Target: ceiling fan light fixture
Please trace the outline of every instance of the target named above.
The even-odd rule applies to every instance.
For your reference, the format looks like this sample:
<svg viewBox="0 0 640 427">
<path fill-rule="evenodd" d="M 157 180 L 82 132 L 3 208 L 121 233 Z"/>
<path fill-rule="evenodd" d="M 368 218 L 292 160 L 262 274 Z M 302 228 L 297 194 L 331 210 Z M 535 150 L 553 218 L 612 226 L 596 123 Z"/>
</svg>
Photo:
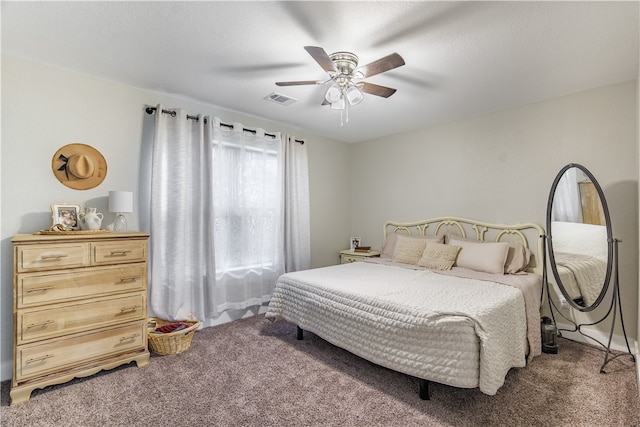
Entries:
<svg viewBox="0 0 640 427">
<path fill-rule="evenodd" d="M 320 85 L 328 85 L 322 105 L 330 105 L 331 109 L 341 111 L 341 125 L 349 121 L 348 114 L 349 107 L 359 104 L 364 98 L 365 93 L 387 98 L 395 93 L 396 89 L 360 81 L 396 68 L 405 65 L 404 59 L 398 54 L 394 53 L 362 66 L 358 67 L 358 58 L 354 53 L 343 51 L 327 54 L 322 47 L 312 46 L 303 47 L 330 77 L 327 81 L 314 80 L 276 82 L 276 86 Z"/>
<path fill-rule="evenodd" d="M 331 104 L 331 109 L 337 110 L 341 110 L 345 109 L 345 99 L 342 95 L 338 100 L 332 103 Z"/>
<path fill-rule="evenodd" d="M 325 98 L 329 103 L 333 104 L 337 102 L 342 96 L 342 91 L 336 84 L 330 86 L 325 94 Z"/>
<path fill-rule="evenodd" d="M 354 105 L 358 104 L 362 101 L 364 97 L 361 91 L 355 86 L 350 86 L 346 91 L 346 96 L 348 100 L 350 105 Z"/>
</svg>

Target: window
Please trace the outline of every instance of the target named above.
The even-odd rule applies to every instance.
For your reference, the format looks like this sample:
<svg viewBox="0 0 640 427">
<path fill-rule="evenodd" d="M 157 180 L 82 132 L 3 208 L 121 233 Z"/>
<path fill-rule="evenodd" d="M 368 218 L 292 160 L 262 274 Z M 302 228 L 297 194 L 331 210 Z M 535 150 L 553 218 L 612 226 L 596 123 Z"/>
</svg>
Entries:
<svg viewBox="0 0 640 427">
<path fill-rule="evenodd" d="M 271 270 L 282 264 L 281 258 L 282 236 L 282 182 L 280 146 L 279 141 L 275 141 L 269 146 L 264 146 L 264 139 L 260 139 L 260 144 L 254 144 L 249 137 L 249 142 L 242 144 L 214 141 L 212 153 L 214 166 L 212 175 L 214 208 L 214 239 L 216 270 L 217 277 L 227 274 L 231 275 L 266 269 Z"/>
</svg>

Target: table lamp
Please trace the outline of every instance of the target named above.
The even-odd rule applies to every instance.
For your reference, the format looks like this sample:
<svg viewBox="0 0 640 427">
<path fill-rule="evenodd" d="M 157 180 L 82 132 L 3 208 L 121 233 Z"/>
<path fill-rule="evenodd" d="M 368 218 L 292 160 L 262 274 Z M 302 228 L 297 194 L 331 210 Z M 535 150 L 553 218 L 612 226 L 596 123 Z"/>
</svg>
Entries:
<svg viewBox="0 0 640 427">
<path fill-rule="evenodd" d="M 109 191 L 109 196 L 108 207 L 110 212 L 116 213 L 116 217 L 113 228 L 115 232 L 127 231 L 127 222 L 123 213 L 129 213 L 133 211 L 133 193 L 125 191 Z"/>
</svg>

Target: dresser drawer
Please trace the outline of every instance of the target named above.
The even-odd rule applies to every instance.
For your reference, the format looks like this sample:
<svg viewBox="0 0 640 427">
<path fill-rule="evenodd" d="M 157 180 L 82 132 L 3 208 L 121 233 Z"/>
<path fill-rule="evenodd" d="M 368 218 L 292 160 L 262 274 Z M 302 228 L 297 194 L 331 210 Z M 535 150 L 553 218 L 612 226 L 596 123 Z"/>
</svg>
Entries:
<svg viewBox="0 0 640 427">
<path fill-rule="evenodd" d="M 147 245 L 146 240 L 142 241 L 101 242 L 92 244 L 92 261 L 93 265 L 98 265 L 122 263 L 140 262 L 146 260 L 146 251 Z"/>
<path fill-rule="evenodd" d="M 340 252 L 340 260 L 341 264 L 356 262 L 361 261 L 372 258 L 380 257 L 380 252 L 375 250 L 371 250 L 366 252 L 356 252 L 352 250 L 344 250 Z"/>
<path fill-rule="evenodd" d="M 91 333 L 87 333 L 68 336 L 63 339 L 51 340 L 35 344 L 29 344 L 16 347 L 16 377 L 15 381 L 19 382 L 34 377 L 72 367 L 80 363 L 88 362 L 119 353 L 129 352 L 138 349 L 142 352 L 146 350 L 145 320 L 114 328 L 104 329 Z"/>
<path fill-rule="evenodd" d="M 359 257 L 350 255 L 346 255 L 342 254 L 341 257 L 341 263 L 350 263 L 355 262 L 362 261 L 362 257 Z"/>
<path fill-rule="evenodd" d="M 130 321 L 146 319 L 146 315 L 143 311 L 145 304 L 145 295 L 140 293 L 117 298 L 83 301 L 76 304 L 66 304 L 19 311 L 17 315 L 17 345 L 38 340 L 47 339 Z"/>
<path fill-rule="evenodd" d="M 68 301 L 105 295 L 146 289 L 147 263 L 133 265 L 96 268 L 48 273 L 24 273 L 16 276 L 16 304 L 18 308 Z"/>
<path fill-rule="evenodd" d="M 38 245 L 16 246 L 16 268 L 17 272 L 21 272 L 72 268 L 90 266 L 89 243 L 59 243 L 54 245 Z"/>
</svg>

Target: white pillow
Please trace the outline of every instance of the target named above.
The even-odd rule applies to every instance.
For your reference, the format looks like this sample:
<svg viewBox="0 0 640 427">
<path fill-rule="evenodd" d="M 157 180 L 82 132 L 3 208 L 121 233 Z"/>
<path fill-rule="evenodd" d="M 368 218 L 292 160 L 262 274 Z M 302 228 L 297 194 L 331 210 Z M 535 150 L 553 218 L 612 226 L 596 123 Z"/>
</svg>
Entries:
<svg viewBox="0 0 640 427">
<path fill-rule="evenodd" d="M 504 274 L 505 264 L 509 248 L 509 244 L 505 242 L 473 242 L 451 238 L 450 244 L 462 247 L 456 259 L 456 266 L 470 269 L 478 271 L 496 274 Z"/>
</svg>

